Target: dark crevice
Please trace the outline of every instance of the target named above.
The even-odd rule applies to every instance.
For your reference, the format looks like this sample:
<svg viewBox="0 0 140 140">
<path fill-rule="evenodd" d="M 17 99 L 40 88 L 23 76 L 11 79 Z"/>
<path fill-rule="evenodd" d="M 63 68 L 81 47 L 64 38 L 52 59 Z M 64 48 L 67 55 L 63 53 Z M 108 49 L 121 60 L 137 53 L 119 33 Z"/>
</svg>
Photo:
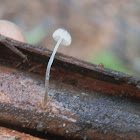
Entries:
<svg viewBox="0 0 140 140">
<path fill-rule="evenodd" d="M 3 127 L 18 131 L 19 132 L 31 135 L 32 136 L 44 139 L 51 140 L 78 140 L 80 139 L 75 139 L 67 138 L 63 136 L 52 134 L 44 132 L 40 132 L 36 130 L 24 127 L 23 129 L 23 127 L 14 125 L 8 124 L 1 122 L 0 123 L 0 127 Z"/>
</svg>

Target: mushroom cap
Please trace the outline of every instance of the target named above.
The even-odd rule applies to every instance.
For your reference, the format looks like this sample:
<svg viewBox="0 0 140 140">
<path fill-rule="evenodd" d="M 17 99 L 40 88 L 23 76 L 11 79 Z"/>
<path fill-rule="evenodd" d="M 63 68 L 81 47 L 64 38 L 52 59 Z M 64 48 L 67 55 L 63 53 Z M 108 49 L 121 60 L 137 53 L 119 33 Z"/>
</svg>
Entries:
<svg viewBox="0 0 140 140">
<path fill-rule="evenodd" d="M 0 34 L 13 39 L 21 42 L 26 42 L 23 34 L 19 27 L 15 24 L 9 21 L 5 20 L 0 20 Z"/>
<path fill-rule="evenodd" d="M 53 36 L 53 38 L 56 42 L 60 39 L 63 39 L 61 43 L 61 44 L 65 46 L 69 46 L 71 43 L 72 39 L 70 33 L 64 29 L 60 28 L 58 29 L 54 32 L 52 38 Z"/>
</svg>

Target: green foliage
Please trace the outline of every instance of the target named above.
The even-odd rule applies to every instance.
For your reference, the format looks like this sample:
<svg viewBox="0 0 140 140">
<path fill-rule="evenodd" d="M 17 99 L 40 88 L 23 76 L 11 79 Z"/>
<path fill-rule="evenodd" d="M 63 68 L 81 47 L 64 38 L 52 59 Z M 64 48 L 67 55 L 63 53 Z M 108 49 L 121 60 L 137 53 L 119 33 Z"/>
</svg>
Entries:
<svg viewBox="0 0 140 140">
<path fill-rule="evenodd" d="M 34 45 L 38 44 L 47 34 L 47 30 L 46 32 L 41 24 L 40 26 L 36 27 L 29 31 L 25 33 L 25 36 L 27 43 Z"/>
<path fill-rule="evenodd" d="M 124 73 L 133 75 L 132 71 L 131 71 L 127 68 L 126 68 L 125 64 L 122 63 L 121 59 L 116 56 L 115 53 L 112 52 L 108 50 L 104 51 L 106 50 L 103 51 L 97 55 L 93 57 L 91 62 L 98 65 L 101 63 L 103 63 L 105 68 L 108 68 L 114 70 L 119 71 Z"/>
</svg>

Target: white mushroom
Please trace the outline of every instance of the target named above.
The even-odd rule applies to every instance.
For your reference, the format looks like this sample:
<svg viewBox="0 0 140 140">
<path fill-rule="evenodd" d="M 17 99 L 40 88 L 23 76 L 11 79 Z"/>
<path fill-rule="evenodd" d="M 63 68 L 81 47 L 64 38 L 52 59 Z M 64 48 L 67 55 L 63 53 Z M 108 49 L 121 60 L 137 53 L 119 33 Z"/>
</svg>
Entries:
<svg viewBox="0 0 140 140">
<path fill-rule="evenodd" d="M 52 63 L 53 63 L 54 57 L 59 46 L 61 44 L 65 46 L 69 46 L 71 43 L 72 39 L 71 38 L 71 34 L 70 36 L 69 32 L 64 29 L 58 28 L 60 29 L 58 29 L 54 32 L 52 38 L 53 36 L 53 38 L 57 43 L 55 46 L 55 47 L 51 56 L 49 60 L 46 72 L 45 83 L 45 91 L 44 102 L 43 107 L 45 107 L 47 100 L 49 88 L 49 83 L 50 71 Z"/>
<path fill-rule="evenodd" d="M 69 46 L 71 43 L 72 39 L 71 38 L 71 34 L 70 36 L 69 32 L 64 29 L 59 28 L 59 29 L 56 30 L 53 34 L 53 39 L 57 42 L 61 42 L 59 43 L 65 46 Z"/>
</svg>

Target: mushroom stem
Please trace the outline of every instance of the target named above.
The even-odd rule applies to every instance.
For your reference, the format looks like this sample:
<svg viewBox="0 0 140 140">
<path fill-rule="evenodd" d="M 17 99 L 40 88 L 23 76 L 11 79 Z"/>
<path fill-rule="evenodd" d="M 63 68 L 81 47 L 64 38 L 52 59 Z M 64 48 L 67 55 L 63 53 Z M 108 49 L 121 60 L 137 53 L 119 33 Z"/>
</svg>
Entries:
<svg viewBox="0 0 140 140">
<path fill-rule="evenodd" d="M 45 83 L 45 91 L 44 102 L 43 106 L 45 107 L 45 106 L 47 102 L 49 89 L 49 81 L 50 75 L 50 71 L 54 58 L 55 55 L 59 46 L 63 40 L 64 39 L 60 38 L 55 46 L 55 47 L 51 56 L 48 63 L 46 72 Z"/>
<path fill-rule="evenodd" d="M 55 46 L 55 47 L 51 56 L 48 63 L 46 72 L 45 81 L 45 91 L 44 100 L 42 104 L 43 108 L 46 108 L 46 104 L 48 101 L 49 85 L 50 70 L 54 59 L 54 57 L 59 46 L 61 44 L 65 46 L 69 46 L 71 43 L 71 36 L 68 31 L 67 31 L 64 29 L 60 28 L 58 29 L 54 32 L 52 36 L 53 38 L 57 43 Z"/>
</svg>

